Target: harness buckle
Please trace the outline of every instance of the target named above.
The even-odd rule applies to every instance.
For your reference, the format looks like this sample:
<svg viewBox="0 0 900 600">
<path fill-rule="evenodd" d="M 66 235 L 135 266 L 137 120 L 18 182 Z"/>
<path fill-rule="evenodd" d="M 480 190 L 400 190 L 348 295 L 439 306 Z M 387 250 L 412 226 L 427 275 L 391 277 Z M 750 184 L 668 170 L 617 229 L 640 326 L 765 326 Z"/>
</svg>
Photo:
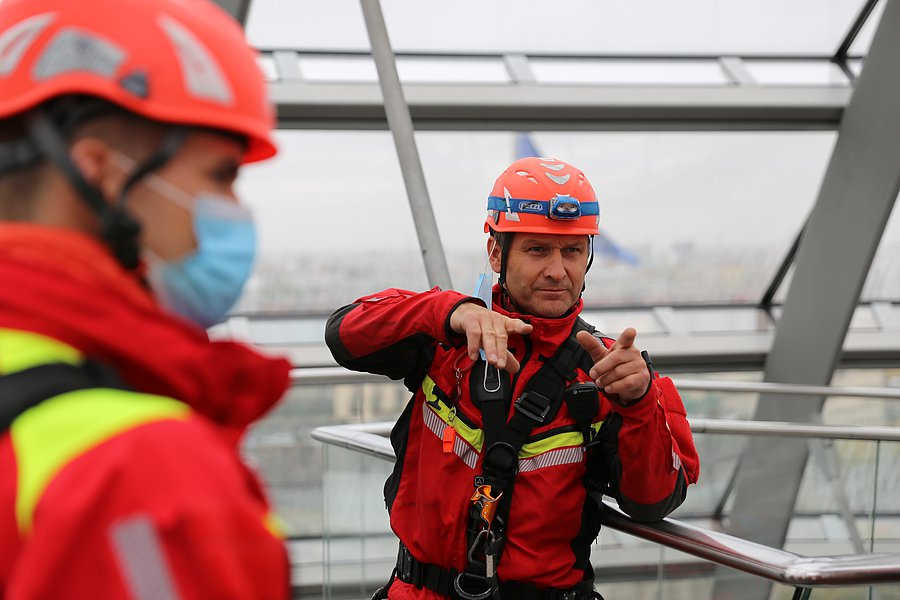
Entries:
<svg viewBox="0 0 900 600">
<path fill-rule="evenodd" d="M 542 423 L 549 412 L 552 402 L 542 395 L 532 390 L 524 392 L 515 403 L 514 408 L 530 419 L 538 423 Z M 542 400 L 537 401 L 532 398 L 534 395 Z"/>
<path fill-rule="evenodd" d="M 453 586 L 456 593 L 464 600 L 486 600 L 494 595 L 498 588 L 496 582 L 485 577 L 465 572 L 462 572 L 454 579 Z M 466 586 L 470 586 L 468 590 Z M 472 586 L 473 582 L 476 585 Z"/>
</svg>

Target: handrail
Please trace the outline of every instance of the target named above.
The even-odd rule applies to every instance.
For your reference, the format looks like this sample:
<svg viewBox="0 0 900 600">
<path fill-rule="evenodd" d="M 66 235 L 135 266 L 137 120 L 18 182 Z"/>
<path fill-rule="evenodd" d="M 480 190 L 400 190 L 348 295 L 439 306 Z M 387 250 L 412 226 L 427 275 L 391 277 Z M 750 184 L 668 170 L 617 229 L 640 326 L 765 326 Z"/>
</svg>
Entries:
<svg viewBox="0 0 900 600">
<path fill-rule="evenodd" d="M 601 500 L 600 524 L 636 537 L 690 554 L 705 560 L 730 567 L 777 582 L 793 586 L 810 587 L 852 585 L 874 585 L 900 582 L 900 554 L 885 553 L 833 556 L 804 556 L 772 548 L 723 533 L 694 526 L 669 518 L 653 523 L 642 523 L 635 521 L 606 501 Z M 392 423 L 376 423 L 320 427 L 312 431 L 313 438 L 323 442 L 391 461 L 395 460 L 393 449 L 384 434 L 390 430 Z"/>
<path fill-rule="evenodd" d="M 706 560 L 730 567 L 777 582 L 794 586 L 809 587 L 851 585 L 872 585 L 900 582 L 900 554 L 883 553 L 833 556 L 802 556 L 783 550 L 772 548 L 727 534 L 694 526 L 669 518 L 653 523 L 641 523 L 633 520 L 604 499 L 601 503 L 600 520 L 603 525 L 648 541 L 681 551 Z"/>
<path fill-rule="evenodd" d="M 742 393 L 773 393 L 806 396 L 844 396 L 893 400 L 900 400 L 900 388 L 884 388 L 853 386 L 849 387 L 790 384 L 763 382 L 739 382 L 716 380 L 704 380 L 673 378 L 677 388 L 683 391 L 712 391 Z M 326 385 L 372 383 L 384 383 L 389 381 L 383 376 L 350 371 L 339 367 L 326 367 L 322 368 L 296 368 L 291 370 L 291 380 L 293 385 Z"/>
<path fill-rule="evenodd" d="M 807 438 L 886 442 L 900 442 L 900 427 L 868 426 L 838 426 L 769 421 L 749 421 L 718 419 L 690 418 L 689 422 L 692 433 L 701 434 L 742 435 L 759 435 L 775 437 L 800 437 Z M 328 443 L 336 443 L 352 449 L 373 453 L 368 447 L 374 444 L 378 447 L 374 452 L 381 457 L 391 460 L 395 459 L 393 451 L 385 438 L 390 432 L 394 422 L 376 422 L 364 424 L 351 424 L 319 427 L 311 433 L 315 439 Z M 360 441 L 365 447 L 358 446 L 354 440 Z M 372 441 L 372 437 L 378 438 L 381 442 Z"/>
</svg>

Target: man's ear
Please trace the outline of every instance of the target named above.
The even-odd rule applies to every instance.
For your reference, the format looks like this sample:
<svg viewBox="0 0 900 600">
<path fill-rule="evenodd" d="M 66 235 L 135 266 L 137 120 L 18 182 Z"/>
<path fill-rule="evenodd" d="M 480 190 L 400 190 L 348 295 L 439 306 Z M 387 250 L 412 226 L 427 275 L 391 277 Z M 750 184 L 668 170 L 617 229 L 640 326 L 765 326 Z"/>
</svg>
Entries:
<svg viewBox="0 0 900 600">
<path fill-rule="evenodd" d="M 494 236 L 489 236 L 487 243 L 487 250 L 490 263 L 493 272 L 500 273 L 501 261 L 501 249 Z"/>
<path fill-rule="evenodd" d="M 100 190 L 106 200 L 111 204 L 115 202 L 124 183 L 125 175 L 113 162 L 112 149 L 107 143 L 95 137 L 83 137 L 73 142 L 69 150 L 69 154 L 72 161 L 88 182 Z"/>
</svg>

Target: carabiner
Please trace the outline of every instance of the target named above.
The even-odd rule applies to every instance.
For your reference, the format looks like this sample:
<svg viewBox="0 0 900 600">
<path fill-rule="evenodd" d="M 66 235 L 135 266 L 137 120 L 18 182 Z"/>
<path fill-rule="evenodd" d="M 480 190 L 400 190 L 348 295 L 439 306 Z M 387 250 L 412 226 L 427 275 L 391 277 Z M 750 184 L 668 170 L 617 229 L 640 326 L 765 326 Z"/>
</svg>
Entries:
<svg viewBox="0 0 900 600">
<path fill-rule="evenodd" d="M 500 390 L 502 384 L 500 374 L 500 370 L 495 366 L 486 363 L 484 371 L 483 386 L 484 390 L 489 393 L 494 393 Z M 487 381 L 488 379 L 488 369 L 493 366 L 493 367 L 497 373 L 497 383 L 495 388 L 489 390 Z"/>
</svg>

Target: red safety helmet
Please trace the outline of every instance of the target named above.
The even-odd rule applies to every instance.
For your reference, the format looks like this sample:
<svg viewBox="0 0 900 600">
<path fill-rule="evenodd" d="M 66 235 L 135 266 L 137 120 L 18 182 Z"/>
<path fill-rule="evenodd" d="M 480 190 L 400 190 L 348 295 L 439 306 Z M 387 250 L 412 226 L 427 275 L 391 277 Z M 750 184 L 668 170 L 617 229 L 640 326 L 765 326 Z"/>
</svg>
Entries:
<svg viewBox="0 0 900 600">
<path fill-rule="evenodd" d="M 219 7 L 207 0 L 6 0 L 0 3 L 0 119 L 23 113 L 51 99 L 67 95 L 86 95 L 99 97 L 143 117 L 160 122 L 215 129 L 236 134 L 249 140 L 244 162 L 260 161 L 277 153 L 270 134 L 275 120 L 263 75 L 238 23 Z"/>
<path fill-rule="evenodd" d="M 541 233 L 567 235 L 594 235 L 599 233 L 599 209 L 594 190 L 582 171 L 567 163 L 553 158 L 528 157 L 515 161 L 497 178 L 488 200 L 488 212 L 484 227 L 484 231 Z"/>
</svg>

